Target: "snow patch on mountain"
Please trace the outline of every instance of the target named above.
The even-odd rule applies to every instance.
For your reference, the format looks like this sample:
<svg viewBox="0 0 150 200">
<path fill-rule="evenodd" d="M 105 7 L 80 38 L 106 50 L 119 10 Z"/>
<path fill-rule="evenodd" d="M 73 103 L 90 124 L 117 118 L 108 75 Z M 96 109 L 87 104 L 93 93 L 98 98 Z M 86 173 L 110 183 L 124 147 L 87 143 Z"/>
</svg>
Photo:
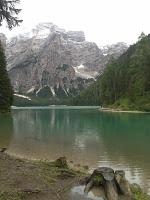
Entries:
<svg viewBox="0 0 150 200">
<path fill-rule="evenodd" d="M 85 79 L 92 79 L 97 80 L 95 78 L 98 74 L 98 72 L 96 71 L 91 71 L 91 72 L 86 70 L 86 67 L 82 64 L 76 67 L 74 67 L 76 77 L 79 77 Z"/>
<path fill-rule="evenodd" d="M 30 102 L 31 100 L 32 99 L 27 96 L 18 94 L 14 94 L 14 96 L 20 97 L 26 99 L 28 99 Z"/>
</svg>

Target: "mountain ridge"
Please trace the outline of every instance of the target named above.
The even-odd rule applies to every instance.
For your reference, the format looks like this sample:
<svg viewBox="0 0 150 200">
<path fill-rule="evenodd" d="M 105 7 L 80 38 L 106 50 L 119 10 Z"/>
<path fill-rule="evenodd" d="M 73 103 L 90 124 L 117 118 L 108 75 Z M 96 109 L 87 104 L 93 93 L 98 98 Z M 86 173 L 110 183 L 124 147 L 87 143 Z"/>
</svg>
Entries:
<svg viewBox="0 0 150 200">
<path fill-rule="evenodd" d="M 81 91 L 85 89 L 89 86 L 95 81 L 97 77 L 104 69 L 106 64 L 111 56 L 117 56 L 121 54 L 127 47 L 125 44 L 119 44 L 121 49 L 116 52 L 112 50 L 112 55 L 109 51 L 108 55 L 104 55 L 104 50 L 100 49 L 95 43 L 86 41 L 85 38 L 84 32 L 80 31 L 65 31 L 65 29 L 62 29 L 51 23 L 44 23 L 38 25 L 33 29 L 31 33 L 24 34 L 13 38 L 8 42 L 6 47 L 7 67 L 9 74 L 15 93 L 26 95 L 33 95 L 38 97 L 47 98 L 51 98 L 56 97 L 58 98 L 78 95 Z M 44 91 L 47 91 L 45 95 L 44 97 Z M 45 90 L 48 86 L 50 88 Z M 111 47 L 107 48 L 110 50 Z"/>
</svg>

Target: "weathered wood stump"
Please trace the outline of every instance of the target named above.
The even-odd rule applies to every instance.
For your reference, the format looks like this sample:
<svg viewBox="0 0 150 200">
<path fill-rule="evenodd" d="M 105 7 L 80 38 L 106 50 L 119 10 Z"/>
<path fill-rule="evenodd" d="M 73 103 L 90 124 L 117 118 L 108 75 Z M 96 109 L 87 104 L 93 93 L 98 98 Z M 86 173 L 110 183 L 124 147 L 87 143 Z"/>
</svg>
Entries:
<svg viewBox="0 0 150 200">
<path fill-rule="evenodd" d="M 125 195 L 126 196 L 131 197 L 132 195 L 131 188 L 129 183 L 126 179 L 125 176 L 125 172 L 122 170 L 118 170 L 116 171 L 115 172 L 115 177 L 118 187 L 119 191 L 120 189 L 121 194 Z"/>
<path fill-rule="evenodd" d="M 62 157 L 58 158 L 55 162 L 55 166 L 59 168 L 68 168 L 68 164 L 66 158 L 67 157 Z"/>
<path fill-rule="evenodd" d="M 128 182 L 125 178 L 125 172 L 123 171 L 118 171 L 114 172 L 114 170 L 110 168 L 104 167 L 102 167 L 95 170 L 94 171 L 91 176 L 87 179 L 85 189 L 85 194 L 89 194 L 88 193 L 94 186 L 98 186 L 102 188 L 103 188 L 107 200 L 117 200 L 119 199 L 119 195 L 123 195 L 127 197 L 128 197 L 129 200 L 132 195 L 132 192 L 131 192 L 129 183 Z"/>
</svg>

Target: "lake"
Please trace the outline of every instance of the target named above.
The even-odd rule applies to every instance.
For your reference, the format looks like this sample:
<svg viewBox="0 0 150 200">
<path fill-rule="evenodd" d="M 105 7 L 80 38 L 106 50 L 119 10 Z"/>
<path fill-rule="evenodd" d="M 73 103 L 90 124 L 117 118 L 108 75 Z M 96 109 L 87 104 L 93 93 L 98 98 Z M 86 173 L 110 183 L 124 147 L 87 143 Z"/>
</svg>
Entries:
<svg viewBox="0 0 150 200">
<path fill-rule="evenodd" d="M 100 112 L 97 107 L 72 107 L 62 106 L 60 107 L 26 108 L 16 108 L 12 109 L 12 114 L 6 114 L 0 115 L 0 147 L 7 147 L 9 154 L 25 158 L 32 159 L 53 160 L 61 156 L 65 155 L 69 161 L 73 161 L 75 164 L 88 165 L 91 170 L 99 166 L 107 166 L 116 169 L 124 169 L 130 181 L 139 183 L 146 191 L 150 192 L 150 118 L 150 114 L 120 113 L 108 113 Z"/>
</svg>

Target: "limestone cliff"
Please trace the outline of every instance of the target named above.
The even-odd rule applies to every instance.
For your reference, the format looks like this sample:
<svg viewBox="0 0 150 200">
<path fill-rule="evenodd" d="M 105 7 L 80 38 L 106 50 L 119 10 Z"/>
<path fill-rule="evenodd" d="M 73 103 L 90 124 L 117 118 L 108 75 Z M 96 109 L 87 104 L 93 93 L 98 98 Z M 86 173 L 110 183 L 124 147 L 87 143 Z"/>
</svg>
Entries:
<svg viewBox="0 0 150 200">
<path fill-rule="evenodd" d="M 107 61 L 108 60 L 104 54 L 103 50 L 99 49 L 97 45 L 91 42 L 86 42 L 84 34 L 82 31 L 66 31 L 62 29 L 51 23 L 42 23 L 37 26 L 31 32 L 11 39 L 7 44 L 6 56 L 7 56 L 8 69 L 12 84 L 16 93 L 28 94 L 43 97 L 48 97 L 55 96 L 57 97 L 74 95 L 78 94 L 81 90 L 85 88 L 93 82 L 98 74 L 102 71 Z"/>
</svg>

